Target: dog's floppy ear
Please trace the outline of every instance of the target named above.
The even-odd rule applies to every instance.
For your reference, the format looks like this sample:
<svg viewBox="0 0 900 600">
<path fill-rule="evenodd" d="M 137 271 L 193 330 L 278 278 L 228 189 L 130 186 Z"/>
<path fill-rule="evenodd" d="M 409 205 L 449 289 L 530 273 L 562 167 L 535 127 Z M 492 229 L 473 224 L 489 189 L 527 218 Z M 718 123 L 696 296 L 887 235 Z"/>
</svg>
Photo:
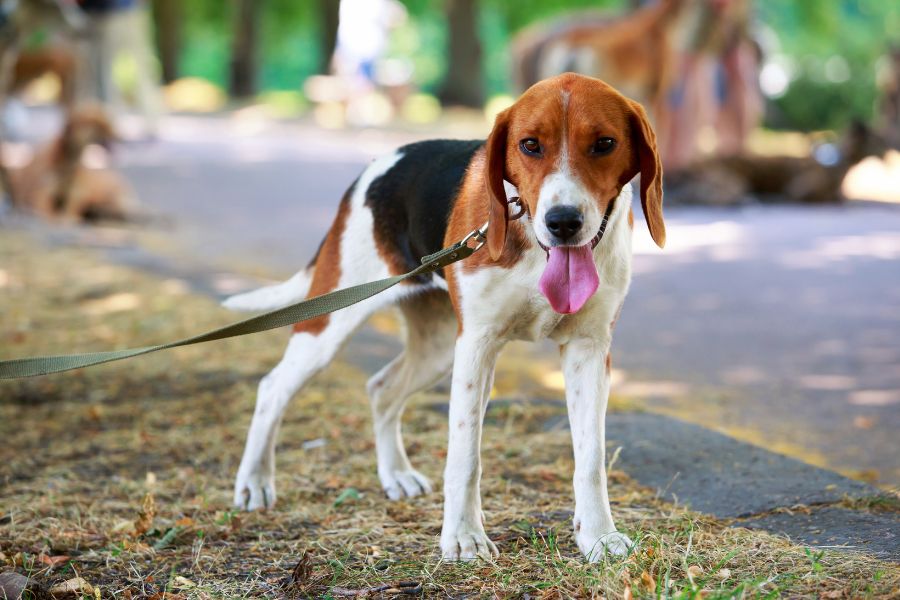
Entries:
<svg viewBox="0 0 900 600">
<path fill-rule="evenodd" d="M 663 191 L 662 187 L 663 171 L 657 148 L 656 137 L 646 114 L 641 104 L 631 101 L 631 127 L 636 147 L 640 173 L 640 192 L 642 208 L 652 239 L 661 248 L 665 246 L 666 234 L 662 207 L 663 201 Z"/>
<path fill-rule="evenodd" d="M 489 226 L 487 232 L 487 246 L 492 260 L 498 260 L 502 253 L 506 243 L 508 224 L 507 200 L 504 184 L 506 169 L 506 156 L 509 125 L 509 109 L 500 113 L 496 118 L 494 126 L 486 142 L 485 180 L 489 201 Z"/>
</svg>

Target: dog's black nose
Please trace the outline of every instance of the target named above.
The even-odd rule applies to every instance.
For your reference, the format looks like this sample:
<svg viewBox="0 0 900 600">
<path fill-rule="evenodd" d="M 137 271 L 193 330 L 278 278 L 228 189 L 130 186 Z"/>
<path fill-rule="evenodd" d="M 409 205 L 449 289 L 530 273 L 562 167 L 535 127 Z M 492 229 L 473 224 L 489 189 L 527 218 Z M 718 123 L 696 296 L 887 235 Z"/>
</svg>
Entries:
<svg viewBox="0 0 900 600">
<path fill-rule="evenodd" d="M 584 219 L 583 215 L 581 211 L 571 206 L 555 206 L 548 211 L 545 217 L 545 222 L 548 229 L 557 239 L 564 241 L 570 239 L 578 233 L 582 227 Z"/>
</svg>

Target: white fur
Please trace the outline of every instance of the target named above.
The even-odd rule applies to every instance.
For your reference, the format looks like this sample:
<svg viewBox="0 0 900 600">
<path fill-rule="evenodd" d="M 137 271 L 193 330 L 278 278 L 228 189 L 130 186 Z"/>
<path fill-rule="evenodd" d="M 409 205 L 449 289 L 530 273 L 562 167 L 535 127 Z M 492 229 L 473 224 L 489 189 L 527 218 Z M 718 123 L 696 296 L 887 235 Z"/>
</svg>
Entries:
<svg viewBox="0 0 900 600">
<path fill-rule="evenodd" d="M 601 281 L 598 291 L 577 314 L 564 316 L 554 312 L 539 291 L 537 285 L 547 261 L 541 249 L 532 247 L 512 268 L 488 267 L 467 274 L 459 265 L 454 265 L 459 283 L 462 332 L 458 339 L 451 395 L 448 452 L 444 486 L 445 498 L 441 550 L 447 560 L 466 560 L 497 553 L 484 531 L 479 492 L 481 419 L 486 408 L 497 354 L 504 343 L 513 339 L 537 341 L 548 337 L 560 344 L 564 358 L 568 402 L 576 460 L 574 483 L 576 500 L 576 540 L 588 560 L 599 560 L 605 551 L 622 555 L 632 543 L 614 529 L 606 488 L 603 427 L 609 390 L 604 361 L 611 342 L 611 324 L 627 293 L 631 272 L 631 230 L 626 221 L 633 191 L 627 185 L 618 197 L 604 237 L 593 252 Z"/>
<path fill-rule="evenodd" d="M 234 504 L 249 510 L 272 507 L 276 498 L 274 449 L 279 425 L 290 400 L 306 382 L 328 364 L 347 338 L 375 311 L 426 289 L 420 285 L 407 285 L 395 287 L 343 310 L 338 318 L 332 317 L 324 331 L 317 335 L 298 333 L 291 338 L 281 361 L 259 384 L 255 410 L 235 484 Z M 342 288 L 389 276 L 389 266 L 379 259 L 373 235 L 373 217 L 365 202 L 366 192 L 373 181 L 386 172 L 401 158 L 402 154 L 394 154 L 373 162 L 361 175 L 350 201 L 350 209 L 341 240 L 340 275 L 338 286 Z M 383 425 L 376 429 L 376 436 L 389 439 L 379 441 L 379 473 L 389 496 L 398 485 L 409 484 L 412 477 L 425 492 L 431 488 L 428 482 L 412 470 L 405 458 L 398 431 L 395 438 L 390 428 L 394 421 L 379 414 L 376 420 Z M 396 416 L 398 424 L 402 403 L 378 401 L 373 405 Z M 404 369 L 425 372 L 430 365 L 421 366 L 418 362 Z M 403 400 L 417 389 L 407 391 L 398 383 L 392 386 L 404 392 Z M 411 486 L 407 495 L 415 495 Z M 411 359 L 418 360 L 418 354 Z"/>
<path fill-rule="evenodd" d="M 286 281 L 229 297 L 222 302 L 222 306 L 232 310 L 245 311 L 272 310 L 287 306 L 305 298 L 310 286 L 312 278 L 312 269 L 303 269 Z"/>
</svg>

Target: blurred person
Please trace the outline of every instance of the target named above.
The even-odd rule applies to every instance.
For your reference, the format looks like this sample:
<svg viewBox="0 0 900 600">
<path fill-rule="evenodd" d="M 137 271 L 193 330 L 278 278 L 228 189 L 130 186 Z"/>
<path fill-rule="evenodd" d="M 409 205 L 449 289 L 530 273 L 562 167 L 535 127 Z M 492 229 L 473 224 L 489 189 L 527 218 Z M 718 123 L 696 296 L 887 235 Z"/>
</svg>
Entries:
<svg viewBox="0 0 900 600">
<path fill-rule="evenodd" d="M 879 62 L 877 74 L 877 85 L 879 93 L 877 112 L 878 125 L 881 132 L 894 148 L 900 149 L 900 46 L 892 46 Z"/>
<path fill-rule="evenodd" d="M 740 153 L 750 132 L 760 120 L 763 106 L 761 93 L 758 86 L 759 48 L 751 36 L 751 0 L 693 0 L 692 10 L 686 11 L 675 50 L 680 58 L 673 84 L 669 90 L 667 100 L 671 114 L 660 134 L 667 168 L 675 170 L 685 167 L 698 157 L 698 137 L 705 126 L 715 126 L 717 135 L 717 151 L 727 155 Z"/>
<path fill-rule="evenodd" d="M 89 27 L 88 59 L 92 69 L 92 89 L 86 92 L 118 110 L 124 105 L 122 94 L 113 81 L 113 68 L 115 60 L 122 54 L 130 56 L 133 62 L 135 79 L 134 101 L 144 120 L 144 134 L 150 138 L 155 138 L 158 132 L 158 124 L 162 107 L 162 101 L 151 43 L 148 5 L 144 0 L 78 0 L 79 5 L 88 17 Z"/>
<path fill-rule="evenodd" d="M 334 72 L 349 81 L 351 86 L 359 90 L 368 91 L 376 86 L 375 74 L 377 61 L 382 57 L 387 49 L 390 31 L 405 20 L 407 14 L 404 6 L 398 0 L 340 0 L 339 22 L 334 60 Z"/>
</svg>

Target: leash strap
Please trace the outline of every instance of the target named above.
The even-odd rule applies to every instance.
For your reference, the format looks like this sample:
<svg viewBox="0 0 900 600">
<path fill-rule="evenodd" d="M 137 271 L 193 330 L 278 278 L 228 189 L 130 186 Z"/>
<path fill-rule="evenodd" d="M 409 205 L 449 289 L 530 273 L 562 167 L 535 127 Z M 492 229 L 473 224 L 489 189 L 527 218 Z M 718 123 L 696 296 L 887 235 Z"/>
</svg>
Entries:
<svg viewBox="0 0 900 600">
<path fill-rule="evenodd" d="M 408 279 L 434 272 L 466 258 L 482 247 L 485 240 L 486 225 L 469 234 L 460 242 L 421 259 L 421 265 L 408 273 L 335 291 L 309 299 L 208 332 L 174 342 L 151 346 L 113 351 L 4 360 L 0 361 L 0 379 L 12 379 L 44 375 L 111 362 L 148 354 L 162 350 L 240 336 L 270 330 L 304 321 L 343 309 L 376 295 Z M 470 240 L 475 240 L 475 245 L 470 245 Z"/>
</svg>

